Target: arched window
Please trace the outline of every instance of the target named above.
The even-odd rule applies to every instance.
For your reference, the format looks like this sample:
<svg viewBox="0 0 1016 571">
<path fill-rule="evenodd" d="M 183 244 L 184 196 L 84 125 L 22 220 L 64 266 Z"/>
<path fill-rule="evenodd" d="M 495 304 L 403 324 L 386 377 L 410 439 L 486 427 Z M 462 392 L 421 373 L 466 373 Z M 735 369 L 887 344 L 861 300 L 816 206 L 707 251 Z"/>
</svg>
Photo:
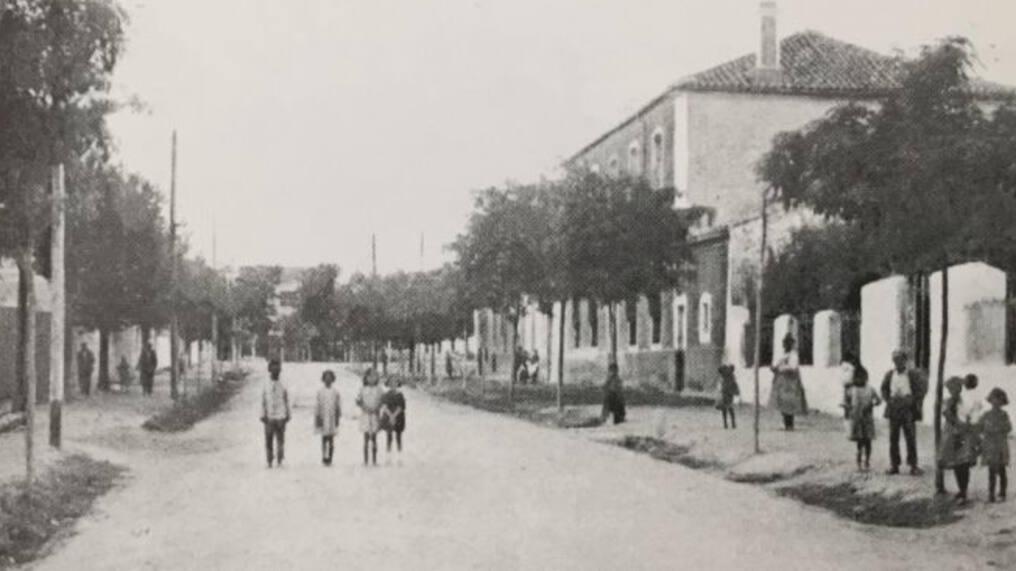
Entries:
<svg viewBox="0 0 1016 571">
<path fill-rule="evenodd" d="M 638 324 L 638 314 L 637 303 L 633 301 L 627 301 L 625 304 L 625 313 L 628 330 L 628 342 L 629 346 L 636 346 L 638 342 L 637 338 Z"/>
<path fill-rule="evenodd" d="M 652 326 L 651 335 L 651 344 L 658 345 L 661 341 L 662 309 L 661 296 L 658 294 L 648 296 L 648 303 Z"/>
<path fill-rule="evenodd" d="M 711 294 L 707 292 L 700 295 L 698 320 L 699 338 L 700 344 L 707 345 L 712 343 L 713 300 Z"/>
<path fill-rule="evenodd" d="M 664 136 L 663 129 L 658 127 L 652 135 L 650 153 L 650 165 L 652 181 L 657 188 L 661 188 L 665 186 L 664 157 Z"/>
<path fill-rule="evenodd" d="M 620 174 L 620 170 L 619 161 L 616 155 L 611 156 L 608 162 L 608 174 L 611 176 L 617 176 Z"/>
<path fill-rule="evenodd" d="M 632 141 L 629 146 L 628 151 L 628 172 L 633 176 L 641 176 L 642 164 L 641 150 L 638 141 Z"/>
<path fill-rule="evenodd" d="M 590 345 L 592 347 L 597 347 L 599 339 L 599 314 L 600 308 L 595 300 L 588 300 L 589 308 L 589 316 L 591 332 Z"/>
<path fill-rule="evenodd" d="M 675 295 L 672 307 L 673 313 L 673 321 L 674 333 L 673 331 L 674 347 L 677 349 L 687 349 L 687 296 L 683 294 L 679 295 Z"/>
</svg>

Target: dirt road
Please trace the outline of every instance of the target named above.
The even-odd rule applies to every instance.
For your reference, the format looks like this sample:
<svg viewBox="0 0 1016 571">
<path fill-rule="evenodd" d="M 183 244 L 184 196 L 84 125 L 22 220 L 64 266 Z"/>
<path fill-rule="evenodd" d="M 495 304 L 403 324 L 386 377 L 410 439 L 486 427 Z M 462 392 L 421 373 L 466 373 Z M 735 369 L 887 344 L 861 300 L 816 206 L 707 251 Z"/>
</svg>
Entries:
<svg viewBox="0 0 1016 571">
<path fill-rule="evenodd" d="M 287 365 L 283 373 L 296 405 L 287 436 L 287 465 L 282 469 L 266 469 L 256 403 L 264 375 L 258 374 L 230 408 L 169 443 L 160 437 L 158 446 L 148 445 L 152 437 L 139 430 L 102 444 L 77 443 L 129 465 L 132 475 L 122 487 L 99 502 L 95 515 L 79 523 L 76 533 L 36 566 L 40 569 L 560 569 L 952 569 L 976 567 L 976 562 L 927 544 L 901 542 L 758 490 L 554 430 L 437 401 L 409 390 L 407 448 L 399 462 L 387 457 L 382 449 L 378 468 L 363 468 L 353 400 L 359 382 L 349 373 L 338 371 L 345 418 L 336 445 L 336 465 L 326 469 L 320 463 L 317 438 L 312 433 L 312 403 L 322 365 Z"/>
</svg>

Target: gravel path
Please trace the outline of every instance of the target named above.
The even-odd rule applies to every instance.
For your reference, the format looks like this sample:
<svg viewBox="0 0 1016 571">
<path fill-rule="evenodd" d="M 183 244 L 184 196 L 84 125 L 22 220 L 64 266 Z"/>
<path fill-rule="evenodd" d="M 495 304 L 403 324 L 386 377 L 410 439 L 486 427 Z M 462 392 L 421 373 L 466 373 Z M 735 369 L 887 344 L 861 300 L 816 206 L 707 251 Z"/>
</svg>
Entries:
<svg viewBox="0 0 1016 571">
<path fill-rule="evenodd" d="M 36 566 L 40 569 L 399 569 L 930 569 L 970 569 L 979 563 L 929 543 L 900 543 L 788 500 L 777 499 L 752 486 L 735 484 L 567 433 L 434 400 L 409 390 L 407 449 L 400 461 L 387 458 L 382 448 L 378 468 L 363 468 L 352 400 L 359 382 L 349 373 L 338 371 L 345 417 L 336 446 L 336 466 L 322 468 L 310 410 L 322 365 L 287 365 L 283 373 L 296 407 L 287 435 L 287 466 L 281 469 L 266 470 L 256 406 L 263 375 L 258 374 L 226 410 L 186 434 L 167 437 L 130 433 L 114 442 L 97 442 L 91 450 L 125 462 L 133 473 L 124 486 L 99 502 L 96 514 L 79 523 L 76 533 Z"/>
</svg>

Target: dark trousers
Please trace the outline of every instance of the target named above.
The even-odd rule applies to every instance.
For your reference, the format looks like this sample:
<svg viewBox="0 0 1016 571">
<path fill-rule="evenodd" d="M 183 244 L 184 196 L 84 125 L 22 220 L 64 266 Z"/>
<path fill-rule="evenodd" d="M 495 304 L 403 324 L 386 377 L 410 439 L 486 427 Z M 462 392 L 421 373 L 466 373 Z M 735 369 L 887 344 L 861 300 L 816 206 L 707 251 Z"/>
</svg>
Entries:
<svg viewBox="0 0 1016 571">
<path fill-rule="evenodd" d="M 375 466 L 377 462 L 377 432 L 364 432 L 364 447 L 363 451 L 364 461 L 364 465 L 367 465 L 369 458 Z"/>
<path fill-rule="evenodd" d="M 145 373 L 143 372 L 140 377 L 140 382 L 142 387 L 143 393 L 147 395 L 151 395 L 153 391 L 154 375 L 150 373 Z"/>
<path fill-rule="evenodd" d="M 899 468 L 901 461 L 899 442 L 901 431 L 905 439 L 907 451 L 907 464 L 911 467 L 917 468 L 918 460 L 916 440 L 915 422 L 911 419 L 902 419 L 889 417 L 890 431 L 889 440 L 890 448 L 890 459 L 892 468 Z"/>
<path fill-rule="evenodd" d="M 397 448 L 400 453 L 402 450 L 402 430 L 386 430 L 386 447 L 387 451 L 391 451 L 393 439 L 393 433 Z"/>
<path fill-rule="evenodd" d="M 81 394 L 86 396 L 90 394 L 91 384 L 91 373 L 86 375 L 82 373 L 79 376 L 79 386 Z"/>
<path fill-rule="evenodd" d="M 963 464 L 954 467 L 954 473 L 958 489 L 959 488 L 958 497 L 965 498 L 967 497 L 967 493 L 970 475 L 970 464 Z"/>
<path fill-rule="evenodd" d="M 334 448 L 334 436 L 322 436 L 322 458 L 324 463 L 331 464 L 333 458 Z"/>
<path fill-rule="evenodd" d="M 605 420 L 608 415 L 612 415 L 614 424 L 619 424 L 624 422 L 626 417 L 626 407 L 623 395 L 619 392 L 610 392 L 606 395 L 602 415 Z"/>
<path fill-rule="evenodd" d="M 1002 466 L 989 466 L 989 496 L 991 499 L 995 499 L 996 481 L 999 485 L 1000 498 L 1005 498 L 1007 493 L 1007 472 L 1006 468 L 1003 464 Z"/>
<path fill-rule="evenodd" d="M 795 419 L 794 415 L 790 414 L 782 414 L 783 422 L 785 430 L 794 430 L 795 424 Z"/>
<path fill-rule="evenodd" d="M 271 465 L 273 461 L 273 455 L 275 460 L 280 466 L 284 458 L 285 420 L 266 420 L 264 424 L 265 428 L 266 451 L 268 464 Z"/>
<path fill-rule="evenodd" d="M 736 422 L 735 411 L 733 407 L 722 407 L 721 411 L 723 419 L 723 425 L 726 430 L 728 427 L 728 416 L 729 414 L 731 428 L 736 429 Z"/>
</svg>

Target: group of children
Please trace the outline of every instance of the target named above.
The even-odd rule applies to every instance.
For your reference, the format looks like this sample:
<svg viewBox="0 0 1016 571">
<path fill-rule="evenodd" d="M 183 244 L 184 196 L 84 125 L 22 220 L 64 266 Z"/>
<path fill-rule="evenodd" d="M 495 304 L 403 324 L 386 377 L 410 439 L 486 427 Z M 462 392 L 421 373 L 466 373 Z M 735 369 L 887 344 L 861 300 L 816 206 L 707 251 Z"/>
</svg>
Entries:
<svg viewBox="0 0 1016 571">
<path fill-rule="evenodd" d="M 363 376 L 363 384 L 355 401 L 360 410 L 360 431 L 364 434 L 363 455 L 364 465 L 377 464 L 377 432 L 384 429 L 387 436 L 387 450 L 391 453 L 393 438 L 400 454 L 402 450 L 403 435 L 406 425 L 406 401 L 401 389 L 401 383 L 396 379 L 389 379 L 386 389 L 381 388 L 379 375 L 370 367 Z M 291 412 L 288 391 L 280 380 L 281 364 L 276 358 L 267 364 L 271 380 L 262 393 L 260 421 L 264 424 L 268 468 L 282 465 L 284 458 L 284 443 L 285 429 L 291 417 Z M 329 466 L 333 463 L 334 445 L 342 414 L 341 397 L 333 385 L 337 377 L 333 371 L 325 370 L 320 377 L 324 386 L 317 392 L 314 416 L 315 431 L 321 436 L 322 465 Z"/>
</svg>

